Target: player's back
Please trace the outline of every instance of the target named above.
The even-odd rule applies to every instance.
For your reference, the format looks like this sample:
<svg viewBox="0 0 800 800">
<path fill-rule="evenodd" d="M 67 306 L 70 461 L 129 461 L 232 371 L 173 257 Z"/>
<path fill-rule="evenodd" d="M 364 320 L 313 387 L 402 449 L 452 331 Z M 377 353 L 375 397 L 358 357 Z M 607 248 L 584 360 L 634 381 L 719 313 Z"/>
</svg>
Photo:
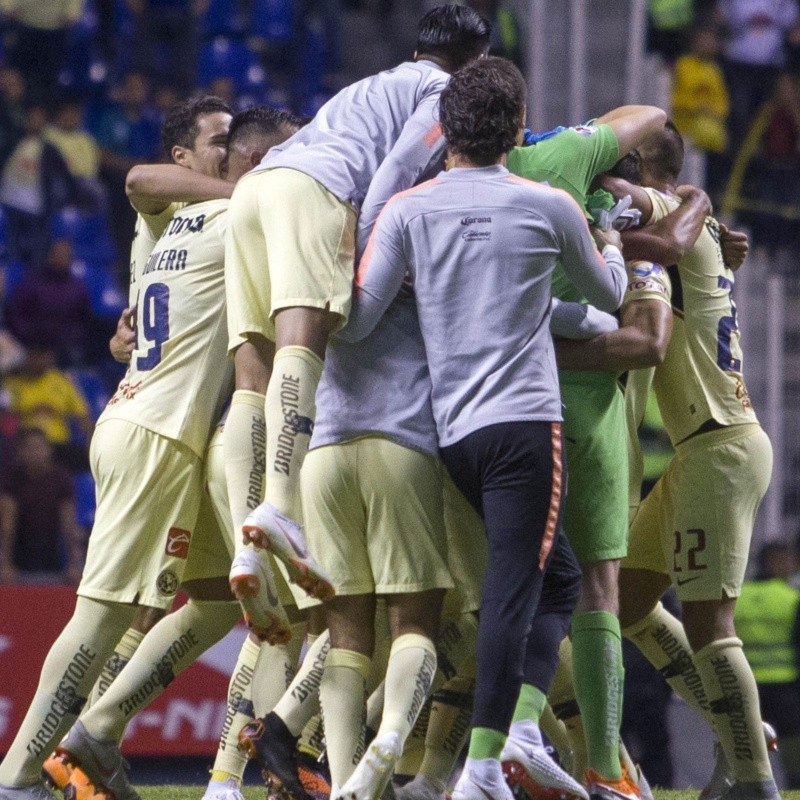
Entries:
<svg viewBox="0 0 800 800">
<path fill-rule="evenodd" d="M 373 177 L 389 152 L 398 140 L 405 124 L 424 100 L 430 105 L 430 134 L 434 141 L 439 140 L 440 132 L 435 120 L 436 101 L 450 76 L 431 61 L 405 62 L 394 68 L 363 79 L 343 89 L 323 106 L 311 122 L 284 143 L 272 147 L 260 165 L 265 168 L 285 167 L 302 171 L 315 179 L 340 199 L 360 208 Z"/>
<path fill-rule="evenodd" d="M 566 240 L 560 221 L 573 203 L 565 194 L 512 176 L 503 166 L 474 169 L 454 169 L 398 197 L 396 211 L 404 228 L 405 257 L 414 286 L 433 387 L 433 404 L 441 446 L 451 443 L 479 427 L 511 419 L 560 420 L 561 414 L 555 359 L 549 328 L 551 275 Z M 576 209 L 569 209 L 577 222 L 585 226 Z"/>
<path fill-rule="evenodd" d="M 431 405 L 431 385 L 425 350 L 420 330 L 416 305 L 409 287 L 405 286 L 370 334 L 359 342 L 347 342 L 333 336 L 327 348 L 324 371 L 317 391 L 317 414 L 311 448 L 347 441 L 367 433 L 379 433 L 401 445 L 433 454 L 438 452 L 437 438 Z"/>
<path fill-rule="evenodd" d="M 741 349 L 736 307 L 731 296 L 735 275 L 725 266 L 719 242 L 719 224 L 709 216 L 696 243 L 677 265 L 667 269 L 671 285 L 671 301 L 674 311 L 673 332 L 664 362 L 655 371 L 654 386 L 665 426 L 674 445 L 711 420 L 721 425 L 748 423 L 757 421 L 744 381 Z M 652 221 L 657 221 L 678 207 L 679 200 L 648 188 L 653 205 Z"/>
<path fill-rule="evenodd" d="M 227 339 L 224 279 L 224 235 L 228 200 L 213 200 L 184 207 L 173 216 L 137 278 L 136 323 L 136 340 L 128 372 L 97 423 L 110 419 L 125 419 L 167 437 L 180 441 L 202 457 L 211 431 L 230 388 L 231 368 L 226 357 Z"/>
</svg>

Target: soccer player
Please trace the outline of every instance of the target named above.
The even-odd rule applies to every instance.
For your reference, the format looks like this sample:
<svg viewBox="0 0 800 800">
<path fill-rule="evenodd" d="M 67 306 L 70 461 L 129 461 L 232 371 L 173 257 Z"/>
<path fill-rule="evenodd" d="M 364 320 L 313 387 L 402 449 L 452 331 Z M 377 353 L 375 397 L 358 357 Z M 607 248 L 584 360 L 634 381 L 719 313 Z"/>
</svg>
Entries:
<svg viewBox="0 0 800 800">
<path fill-rule="evenodd" d="M 617 580 L 620 559 L 625 555 L 627 536 L 627 460 L 623 400 L 613 375 L 559 370 L 559 378 L 564 406 L 565 452 L 570 469 L 570 489 L 564 505 L 564 528 L 583 571 L 581 599 L 571 626 L 572 658 L 575 692 L 583 717 L 587 751 L 587 784 L 598 793 L 608 789 L 636 796 L 636 786 L 626 779 L 620 764 L 618 732 L 622 713 L 623 665 L 618 615 Z M 539 137 L 533 145 L 515 149 L 509 155 L 509 169 L 515 174 L 564 189 L 584 208 L 592 180 L 663 125 L 667 115 L 652 106 L 623 106 L 586 125 L 559 129 Z M 523 765 L 542 747 L 538 731 L 530 725 L 514 728 L 503 760 Z M 580 293 L 559 268 L 553 279 L 553 297 L 573 301 L 582 300 Z M 555 708 L 559 716 L 572 715 L 568 708 Z"/>
<path fill-rule="evenodd" d="M 558 261 L 588 296 L 605 309 L 614 310 L 623 297 L 624 268 L 619 250 L 609 242 L 602 257 L 594 246 L 583 213 L 567 194 L 514 177 L 502 164 L 519 135 L 524 117 L 525 82 L 509 62 L 492 58 L 462 67 L 441 96 L 440 119 L 450 152 L 450 171 L 395 198 L 385 207 L 360 266 L 348 337 L 354 338 L 369 331 L 394 298 L 407 272 L 414 288 L 432 381 L 432 400 L 443 461 L 456 484 L 484 518 L 490 547 L 479 625 L 475 702 L 468 760 L 453 797 L 511 796 L 502 776 L 499 759 L 511 723 L 539 714 L 557 657 L 557 648 L 575 604 L 566 602 L 579 571 L 567 568 L 562 586 L 557 579 L 543 591 L 544 574 L 557 540 L 563 476 L 560 402 L 552 341 L 549 330 L 551 276 Z M 538 618 L 551 617 L 553 640 L 528 634 L 541 596 Z M 475 326 L 474 319 L 487 320 L 489 327 Z"/>
<path fill-rule="evenodd" d="M 629 555 L 623 562 L 620 579 L 621 622 L 625 633 L 659 669 L 672 677 L 671 684 L 712 722 L 733 778 L 723 797 L 777 800 L 779 796 L 771 772 L 754 679 L 735 632 L 733 613 L 743 580 L 755 514 L 770 480 L 772 448 L 754 413 L 744 381 L 736 309 L 731 298 L 734 275 L 724 264 L 716 220 L 709 217 L 693 248 L 675 266 L 632 262 L 624 318 L 639 321 L 585 344 L 577 361 L 585 368 L 622 370 L 645 365 L 655 351 L 662 360 L 655 369 L 653 383 L 664 423 L 677 452 L 668 469 L 638 509 L 631 526 Z M 683 162 L 683 142 L 675 127 L 670 125 L 639 147 L 644 190 L 626 185 L 647 221 L 663 219 L 680 204 L 675 185 Z M 683 626 L 657 602 L 670 583 L 675 587 L 683 609 Z M 683 659 L 672 658 L 673 650 L 685 654 Z"/>
<path fill-rule="evenodd" d="M 394 193 L 439 170 L 444 150 L 435 108 L 451 72 L 488 51 L 490 25 L 468 7 L 441 6 L 426 14 L 420 23 L 415 60 L 353 84 L 332 98 L 309 124 L 283 146 L 275 148 L 234 193 L 227 250 L 230 344 L 236 369 L 236 390 L 227 424 L 225 442 L 233 520 L 261 546 L 267 546 L 286 563 L 291 577 L 315 596 L 324 598 L 332 595 L 330 580 L 307 554 L 301 529 L 298 478 L 315 419 L 314 399 L 330 332 L 345 324 L 350 306 L 357 223 L 367 234 L 384 204 Z M 262 416 L 266 421 L 266 502 L 255 508 L 249 493 L 249 462 L 241 453 L 252 444 L 250 432 Z M 231 575 L 233 588 L 244 602 L 257 604 L 261 563 L 250 548 L 237 553 Z"/>
<path fill-rule="evenodd" d="M 40 765 L 79 713 L 108 656 L 129 627 L 138 607 L 168 609 L 176 592 L 200 498 L 200 461 L 229 376 L 220 368 L 193 393 L 187 391 L 196 376 L 182 374 L 174 349 L 178 324 L 187 325 L 181 309 L 170 317 L 169 280 L 177 275 L 201 273 L 206 263 L 187 273 L 186 250 L 166 246 L 141 271 L 156 274 L 148 283 L 147 295 L 139 297 L 139 344 L 133 366 L 96 426 L 90 453 L 97 487 L 98 506 L 75 612 L 48 654 L 33 701 L 17 735 L 0 768 L 0 795 L 3 799 L 50 796 L 40 781 Z M 174 126 L 164 125 L 176 138 L 169 144 L 175 162 L 186 157 L 197 170 L 217 178 L 231 116 L 227 107 L 219 101 L 197 101 L 203 110 L 196 114 L 189 103 L 174 110 Z M 174 379 L 171 397 L 161 389 L 165 372 Z M 207 232 L 216 226 L 217 213 L 202 218 Z M 184 233 L 201 223 L 187 219 L 180 227 Z M 223 297 L 216 308 L 199 308 L 211 314 L 222 312 Z"/>
<path fill-rule="evenodd" d="M 231 628 L 239 614 L 231 595 L 227 577 L 234 548 L 234 535 L 224 509 L 218 515 L 224 524 L 218 525 L 211 509 L 206 506 L 204 519 L 199 519 L 191 535 L 184 536 L 182 557 L 187 560 L 182 588 L 191 596 L 187 605 L 164 619 L 149 632 L 121 675 L 70 731 L 57 750 L 81 767 L 95 785 L 122 797 L 136 796 L 126 777 L 117 745 L 130 718 L 165 689 L 174 677 Z M 227 337 L 224 282 L 224 229 L 221 222 L 227 209 L 227 199 L 189 205 L 175 214 L 147 263 L 139 281 L 146 297 L 152 286 L 162 284 L 172 323 L 168 341 L 163 343 L 162 359 L 172 361 L 174 376 L 183 366 L 182 381 L 173 391 L 204 394 L 188 385 L 190 368 L 195 380 L 213 386 L 215 380 L 222 382 L 223 400 L 229 389 L 225 357 Z M 274 141 L 281 141 L 280 112 L 243 112 L 249 116 L 232 127 L 227 168 L 229 179 L 235 182 L 252 164 L 249 158 L 236 158 L 236 148 L 262 155 Z M 123 394 L 132 393 L 125 387 L 142 383 L 130 401 L 135 402 L 147 386 L 147 376 L 142 374 L 142 355 L 148 357 L 144 347 L 136 348 Z M 111 404 L 108 426 L 118 419 L 126 420 L 133 410 Z M 213 474 L 207 480 L 218 504 L 225 496 Z M 182 420 L 183 429 L 195 425 L 203 409 L 195 407 L 193 420 Z M 168 384 L 162 373 L 162 389 L 166 399 L 176 405 L 175 397 L 167 395 Z M 142 324 L 147 332 L 146 309 Z M 151 374 L 159 375 L 155 364 Z"/>
</svg>

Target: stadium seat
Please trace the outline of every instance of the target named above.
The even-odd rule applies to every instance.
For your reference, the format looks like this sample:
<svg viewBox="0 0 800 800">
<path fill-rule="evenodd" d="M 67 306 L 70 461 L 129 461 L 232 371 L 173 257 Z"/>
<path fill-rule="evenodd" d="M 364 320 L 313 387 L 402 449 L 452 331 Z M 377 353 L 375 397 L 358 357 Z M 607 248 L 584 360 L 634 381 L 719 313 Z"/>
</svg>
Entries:
<svg viewBox="0 0 800 800">
<path fill-rule="evenodd" d="M 248 20 L 241 0 L 211 0 L 201 24 L 203 34 L 207 37 L 223 35 L 241 35 L 246 32 Z"/>
<path fill-rule="evenodd" d="M 6 297 L 26 277 L 27 271 L 26 267 L 21 261 L 10 261 L 4 265 L 3 271 L 4 275 L 3 284 Z"/>
<path fill-rule="evenodd" d="M 256 70 L 260 69 L 257 56 L 243 41 L 219 36 L 204 45 L 201 51 L 198 72 L 198 83 L 204 86 L 217 78 L 228 78 L 233 81 L 237 91 L 244 91 L 248 86 L 248 81 L 252 79 L 251 75 L 258 79 L 259 75 Z M 252 68 L 256 71 L 251 73 Z"/>
<path fill-rule="evenodd" d="M 93 526 L 96 508 L 95 484 L 90 471 L 74 474 L 74 482 L 76 513 L 78 524 L 88 531 Z"/>
<path fill-rule="evenodd" d="M 95 267 L 109 268 L 116 258 L 116 247 L 111 233 L 107 216 L 102 213 L 86 213 L 74 207 L 66 207 L 52 215 L 50 229 L 52 239 L 67 239 L 72 243 L 75 258 Z"/>
<path fill-rule="evenodd" d="M 110 395 L 105 383 L 97 371 L 91 368 L 76 368 L 68 370 L 67 374 L 83 395 L 89 407 L 91 420 L 96 420 L 104 409 L 109 399 Z"/>
<path fill-rule="evenodd" d="M 117 318 L 126 304 L 126 298 L 117 286 L 110 272 L 103 268 L 90 265 L 81 260 L 76 260 L 73 264 L 71 269 L 72 275 L 82 281 L 87 288 L 89 294 L 91 310 L 96 316 L 103 317 Z"/>
<path fill-rule="evenodd" d="M 269 42 L 287 42 L 292 38 L 293 15 L 293 0 L 253 0 L 252 9 L 252 22 L 250 28 L 252 34 Z"/>
</svg>

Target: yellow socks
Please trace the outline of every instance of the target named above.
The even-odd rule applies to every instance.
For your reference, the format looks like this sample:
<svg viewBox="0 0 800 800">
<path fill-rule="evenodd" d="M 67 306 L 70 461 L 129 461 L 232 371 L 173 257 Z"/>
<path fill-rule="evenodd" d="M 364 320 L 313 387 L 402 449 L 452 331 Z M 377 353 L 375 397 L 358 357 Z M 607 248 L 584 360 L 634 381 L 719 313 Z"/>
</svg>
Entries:
<svg viewBox="0 0 800 800">
<path fill-rule="evenodd" d="M 30 786 L 40 780 L 41 765 L 71 726 L 81 711 L 88 693 L 98 677 L 107 659 L 131 622 L 135 611 L 131 606 L 97 601 L 78 596 L 73 616 L 51 648 L 43 665 L 38 685 L 30 706 L 15 738 L 0 767 L 0 784 L 16 787 Z"/>
<path fill-rule="evenodd" d="M 370 657 L 354 651 L 334 648 L 329 651 L 320 687 L 320 698 L 326 735 L 328 759 L 333 786 L 341 787 L 351 775 L 363 754 L 364 746 L 364 726 L 366 683 L 370 670 Z"/>
<path fill-rule="evenodd" d="M 319 691 L 326 660 L 330 649 L 330 636 L 327 630 L 315 639 L 308 650 L 301 666 L 287 690 L 276 704 L 273 710 L 283 721 L 294 737 L 299 736 L 310 719 L 318 713 L 320 708 Z"/>
<path fill-rule="evenodd" d="M 93 707 L 81 719 L 90 735 L 100 740 L 120 741 L 130 718 L 160 694 L 178 674 L 230 630 L 240 617 L 238 604 L 232 602 L 190 601 L 186 605 L 162 619 L 146 636 L 125 669 Z"/>
<path fill-rule="evenodd" d="M 267 422 L 266 473 L 266 499 L 281 512 L 295 520 L 300 520 L 299 483 L 299 471 L 307 452 L 316 414 L 315 393 L 322 373 L 323 361 L 308 348 L 297 346 L 279 348 L 274 359 L 273 370 L 265 400 L 265 417 Z"/>
<path fill-rule="evenodd" d="M 714 720 L 709 708 L 704 682 L 698 672 L 691 648 L 682 623 L 659 602 L 652 612 L 638 622 L 626 628 L 622 632 L 662 674 L 667 682 L 680 697 L 713 727 Z"/>
<path fill-rule="evenodd" d="M 714 641 L 701 649 L 693 657 L 705 688 L 714 721 L 714 728 L 737 783 L 770 781 L 773 777 L 763 732 L 757 687 L 750 667 L 743 653 L 741 640 L 734 637 Z"/>
<path fill-rule="evenodd" d="M 264 412 L 265 396 L 252 391 L 236 390 L 233 395 L 223 434 L 223 448 L 228 498 L 237 552 L 243 545 L 241 529 L 247 515 L 263 501 L 266 460 L 266 426 Z"/>
<path fill-rule="evenodd" d="M 124 634 L 115 648 L 114 652 L 104 665 L 100 676 L 93 687 L 85 708 L 91 707 L 105 692 L 134 654 L 145 635 L 140 631 L 130 627 Z"/>
<path fill-rule="evenodd" d="M 233 776 L 240 782 L 249 757 L 238 749 L 238 733 L 244 725 L 251 721 L 254 716 L 252 697 L 253 680 L 262 647 L 248 636 L 243 644 L 231 677 L 228 690 L 226 714 L 211 777 L 215 781 L 222 781 Z"/>
</svg>

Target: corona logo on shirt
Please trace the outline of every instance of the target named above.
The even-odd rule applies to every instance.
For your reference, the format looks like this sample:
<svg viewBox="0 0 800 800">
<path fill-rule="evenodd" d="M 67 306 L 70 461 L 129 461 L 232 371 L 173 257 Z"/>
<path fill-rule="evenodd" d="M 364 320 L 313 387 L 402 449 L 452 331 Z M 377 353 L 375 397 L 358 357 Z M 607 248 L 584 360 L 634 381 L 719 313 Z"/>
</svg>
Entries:
<svg viewBox="0 0 800 800">
<path fill-rule="evenodd" d="M 168 532 L 165 552 L 168 556 L 184 559 L 188 557 L 191 535 L 189 531 L 176 528 L 171 528 Z"/>
</svg>

